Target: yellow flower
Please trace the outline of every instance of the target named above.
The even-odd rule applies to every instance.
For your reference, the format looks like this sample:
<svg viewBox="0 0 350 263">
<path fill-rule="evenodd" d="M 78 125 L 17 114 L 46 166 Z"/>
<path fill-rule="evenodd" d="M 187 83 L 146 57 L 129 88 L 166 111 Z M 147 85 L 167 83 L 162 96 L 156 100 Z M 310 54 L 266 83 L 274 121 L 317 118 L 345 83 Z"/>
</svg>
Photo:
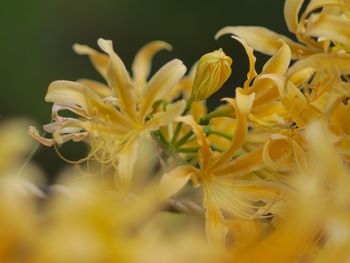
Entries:
<svg viewBox="0 0 350 263">
<path fill-rule="evenodd" d="M 234 100 L 228 100 L 236 108 L 237 122 L 236 129 L 229 148 L 224 152 L 216 156 L 212 154 L 208 141 L 200 126 L 189 116 L 179 117 L 178 120 L 190 126 L 195 134 L 200 147 L 199 154 L 199 162 L 200 168 L 196 168 L 190 165 L 183 165 L 176 168 L 163 176 L 161 184 L 161 188 L 165 196 L 171 196 L 177 192 L 191 179 L 195 186 L 202 185 L 204 194 L 203 201 L 203 205 L 206 210 L 206 229 L 209 241 L 216 244 L 224 244 L 228 228 L 224 225 L 225 221 L 222 213 L 225 212 L 234 217 L 243 218 L 257 218 L 264 217 L 265 214 L 271 212 L 270 207 L 281 196 L 281 191 L 280 187 L 272 183 L 262 181 L 257 178 L 245 181 L 242 176 L 249 173 L 264 168 L 262 157 L 262 148 L 259 148 L 235 159 L 231 160 L 234 153 L 241 147 L 245 140 L 247 135 L 247 122 L 246 118 L 238 109 Z M 260 206 L 255 204 L 259 201 L 263 203 Z"/>
<path fill-rule="evenodd" d="M 79 82 L 63 81 L 56 81 L 50 84 L 45 100 L 53 103 L 52 116 L 54 122 L 44 126 L 45 130 L 53 135 L 52 139 L 41 138 L 35 129 L 31 127 L 31 135 L 42 143 L 48 146 L 56 144 L 60 145 L 69 140 L 79 141 L 86 140 L 92 146 L 88 158 L 97 160 L 105 164 L 111 164 L 118 168 L 120 186 L 125 192 L 129 189 L 132 173 L 137 151 L 138 139 L 142 136 L 147 136 L 151 132 L 171 122 L 182 113 L 185 107 L 185 101 L 179 101 L 168 105 L 164 111 L 154 112 L 153 104 L 167 95 L 171 90 L 185 74 L 186 68 L 179 59 L 175 59 L 164 65 L 148 82 L 147 80 L 150 70 L 151 59 L 155 52 L 165 48 L 169 49 L 169 45 L 161 41 L 152 42 L 140 50 L 135 59 L 133 66 L 134 79 L 131 79 L 122 61 L 113 49 L 112 42 L 108 40 L 98 39 L 99 47 L 107 54 L 100 53 L 86 46 L 75 45 L 74 49 L 80 54 L 88 54 L 97 71 L 106 79 L 108 86 L 85 80 Z M 79 118 L 63 117 L 58 114 L 63 110 L 68 110 L 77 115 Z"/>
<path fill-rule="evenodd" d="M 222 49 L 220 49 L 213 52 L 205 54 L 200 59 L 198 63 L 196 71 L 191 95 L 190 100 L 197 101 L 205 100 L 219 89 L 222 87 L 231 74 L 231 68 L 232 60 L 230 57 L 226 56 Z"/>
<path fill-rule="evenodd" d="M 293 200 L 283 220 L 280 221 L 272 231 L 263 233 L 261 229 L 257 229 L 251 240 L 245 239 L 246 244 L 235 246 L 231 249 L 233 262 L 295 262 L 306 259 L 312 262 L 345 262 L 349 257 L 347 248 L 349 243 L 349 225 L 350 219 L 347 207 L 350 201 L 349 190 L 350 180 L 348 168 L 344 165 L 336 150 L 330 142 L 326 122 L 317 121 L 309 125 L 306 129 L 305 139 L 309 142 L 310 153 L 314 159 L 306 164 L 311 168 L 307 170 L 299 169 L 300 176 L 294 177 L 295 184 L 299 186 L 299 191 L 291 192 L 285 197 L 289 200 Z"/>
<path fill-rule="evenodd" d="M 285 20 L 289 30 L 294 34 L 300 43 L 294 41 L 289 38 L 269 30 L 263 27 L 253 26 L 231 26 L 225 27 L 218 32 L 216 37 L 226 34 L 233 34 L 246 40 L 248 44 L 256 50 L 269 55 L 274 54 L 279 48 L 281 38 L 291 49 L 292 59 L 298 59 L 302 57 L 306 57 L 317 53 L 321 53 L 326 50 L 337 52 L 341 49 L 348 50 L 350 43 L 349 35 L 350 21 L 348 15 L 349 4 L 347 1 L 331 0 L 316 0 L 310 1 L 306 7 L 304 12 L 299 16 L 304 0 L 285 0 L 284 12 Z M 330 45 L 332 41 L 335 46 Z M 318 38 L 318 42 L 313 38 Z"/>
</svg>

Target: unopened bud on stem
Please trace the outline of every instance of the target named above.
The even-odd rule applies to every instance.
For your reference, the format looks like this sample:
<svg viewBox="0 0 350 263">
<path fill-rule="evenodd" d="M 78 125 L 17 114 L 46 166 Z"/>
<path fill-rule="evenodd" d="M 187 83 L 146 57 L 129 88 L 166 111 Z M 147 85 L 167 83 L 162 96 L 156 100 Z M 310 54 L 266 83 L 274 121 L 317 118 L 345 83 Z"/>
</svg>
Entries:
<svg viewBox="0 0 350 263">
<path fill-rule="evenodd" d="M 191 94 L 190 101 L 200 101 L 206 99 L 222 87 L 231 74 L 231 69 L 232 59 L 225 54 L 222 49 L 220 49 L 213 52 L 205 54 L 200 59 L 197 66 L 196 72 Z"/>
</svg>

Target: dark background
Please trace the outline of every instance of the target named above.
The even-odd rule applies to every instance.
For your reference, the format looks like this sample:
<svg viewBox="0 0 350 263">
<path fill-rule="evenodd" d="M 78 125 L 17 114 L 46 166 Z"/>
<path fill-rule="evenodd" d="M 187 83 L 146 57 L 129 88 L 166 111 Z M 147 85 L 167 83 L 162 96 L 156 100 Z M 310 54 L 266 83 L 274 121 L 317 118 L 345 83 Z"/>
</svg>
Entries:
<svg viewBox="0 0 350 263">
<path fill-rule="evenodd" d="M 228 25 L 258 25 L 267 27 L 280 33 L 287 34 L 283 16 L 283 0 L 246 0 L 242 1 L 228 0 L 205 1 L 195 0 L 191 1 L 179 0 L 175 1 L 165 0 L 98 0 L 2 0 L 0 10 L 0 74 L 1 78 L 0 113 L 2 119 L 19 116 L 31 118 L 38 126 L 50 121 L 50 105 L 44 102 L 47 87 L 51 81 L 60 79 L 73 80 L 84 77 L 100 80 L 99 75 L 93 70 L 86 57 L 75 55 L 72 50 L 72 43 L 87 44 L 97 49 L 96 40 L 101 37 L 113 40 L 117 52 L 129 69 L 135 53 L 142 45 L 152 40 L 163 40 L 172 44 L 174 49 L 171 53 L 163 52 L 155 58 L 154 69 L 158 68 L 167 61 L 175 57 L 182 59 L 188 68 L 203 54 L 222 47 L 226 53 L 233 58 L 233 73 L 227 85 L 210 99 L 210 107 L 219 103 L 219 97 L 232 95 L 235 87 L 244 81 L 247 70 L 247 59 L 241 46 L 227 36 L 215 42 L 214 35 L 219 29 Z M 41 147 L 34 157 L 51 176 L 64 164 L 57 156 L 53 149 Z M 71 159 L 79 158 L 79 150 L 71 151 L 76 145 L 67 145 Z M 258 73 L 267 58 L 257 53 L 257 69 Z"/>
</svg>

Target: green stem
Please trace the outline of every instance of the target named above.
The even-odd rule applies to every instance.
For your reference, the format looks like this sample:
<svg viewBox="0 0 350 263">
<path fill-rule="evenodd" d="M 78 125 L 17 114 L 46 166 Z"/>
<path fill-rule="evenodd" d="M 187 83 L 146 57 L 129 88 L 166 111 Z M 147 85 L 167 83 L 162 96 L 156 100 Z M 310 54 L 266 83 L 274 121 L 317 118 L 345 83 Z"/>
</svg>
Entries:
<svg viewBox="0 0 350 263">
<path fill-rule="evenodd" d="M 185 134 L 180 140 L 176 142 L 176 147 L 179 147 L 187 142 L 190 137 L 194 134 L 192 130 L 191 130 Z"/>
<path fill-rule="evenodd" d="M 210 146 L 211 150 L 219 152 L 223 152 L 225 151 L 221 148 L 215 145 L 211 144 Z"/>
<path fill-rule="evenodd" d="M 200 118 L 199 124 L 204 125 L 208 125 L 210 120 L 213 118 L 220 117 L 229 117 L 232 115 L 233 111 L 233 109 L 231 105 L 224 105 L 218 109 L 209 113 L 210 114 L 205 115 Z"/>
<path fill-rule="evenodd" d="M 171 143 L 174 144 L 175 144 L 180 131 L 182 127 L 182 122 L 178 122 L 176 126 L 175 131 L 172 138 Z"/>
<path fill-rule="evenodd" d="M 180 148 L 179 147 L 178 152 L 183 153 L 197 153 L 199 151 L 200 147 L 188 147 L 184 148 Z"/>
<path fill-rule="evenodd" d="M 174 134 L 171 141 L 172 144 L 176 144 L 176 141 L 182 127 L 183 123 L 182 122 L 178 122 L 176 127 L 175 130 Z M 187 102 L 186 107 L 183 113 L 182 112 L 182 116 L 186 115 L 190 110 L 193 102 L 193 100 L 191 96 Z"/>
<path fill-rule="evenodd" d="M 156 140 L 158 144 L 164 152 L 170 156 L 173 156 L 173 150 L 170 146 L 170 145 L 167 141 L 163 134 L 162 134 L 159 130 L 152 133 L 152 137 Z"/>
<path fill-rule="evenodd" d="M 217 135 L 224 138 L 228 140 L 232 140 L 232 137 L 229 135 L 219 131 L 211 129 L 211 128 L 207 126 L 208 127 L 205 127 L 204 131 L 206 135 L 208 135 L 212 134 Z"/>
<path fill-rule="evenodd" d="M 181 115 L 186 115 L 191 109 L 191 108 L 193 101 L 193 99 L 191 95 L 189 99 L 187 102 L 185 110 L 183 114 Z"/>
</svg>

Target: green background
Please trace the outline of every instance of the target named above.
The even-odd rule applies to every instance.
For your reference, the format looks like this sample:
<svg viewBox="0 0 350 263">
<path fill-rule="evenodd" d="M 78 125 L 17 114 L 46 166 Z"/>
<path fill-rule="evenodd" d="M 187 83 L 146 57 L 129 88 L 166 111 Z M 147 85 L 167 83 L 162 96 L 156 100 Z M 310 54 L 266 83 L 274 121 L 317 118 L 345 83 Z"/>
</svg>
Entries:
<svg viewBox="0 0 350 263">
<path fill-rule="evenodd" d="M 129 68 L 135 53 L 142 45 L 151 40 L 164 40 L 172 44 L 174 48 L 172 53 L 163 52 L 156 57 L 154 66 L 155 70 L 168 60 L 176 57 L 184 61 L 188 68 L 204 53 L 223 46 L 225 52 L 233 58 L 233 73 L 229 81 L 221 91 L 210 99 L 211 107 L 217 104 L 220 97 L 232 95 L 234 87 L 241 84 L 246 76 L 247 62 L 243 49 L 227 36 L 215 42 L 214 35 L 219 29 L 228 25 L 259 25 L 287 35 L 283 14 L 283 0 L 248 0 L 186 1 L 182 0 L 172 1 L 146 0 L 101 0 L 97 1 L 75 0 L 2 0 L 0 10 L 0 46 L 1 58 L 0 67 L 1 77 L 0 114 L 2 119 L 18 116 L 31 118 L 38 126 L 50 121 L 50 105 L 44 102 L 45 91 L 51 81 L 62 79 L 69 80 L 84 78 L 100 79 L 99 75 L 93 70 L 86 57 L 75 55 L 72 50 L 72 43 L 87 44 L 97 49 L 96 40 L 100 37 L 112 39 L 116 50 Z M 42 147 L 34 157 L 49 175 L 53 175 L 63 164 L 52 149 Z M 258 72 L 266 58 L 258 53 Z M 69 155 L 73 158 L 79 157 L 78 151 L 72 151 Z"/>
</svg>

